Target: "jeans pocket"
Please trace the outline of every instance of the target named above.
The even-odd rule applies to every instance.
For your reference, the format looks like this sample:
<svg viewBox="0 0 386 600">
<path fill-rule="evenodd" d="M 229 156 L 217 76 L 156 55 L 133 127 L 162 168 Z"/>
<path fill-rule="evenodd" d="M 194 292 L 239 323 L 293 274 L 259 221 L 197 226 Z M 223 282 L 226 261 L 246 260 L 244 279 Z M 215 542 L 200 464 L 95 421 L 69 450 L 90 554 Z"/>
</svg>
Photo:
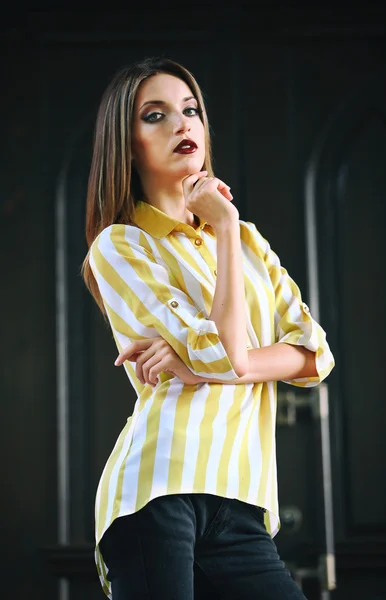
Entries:
<svg viewBox="0 0 386 600">
<path fill-rule="evenodd" d="M 241 505 L 245 508 L 250 515 L 262 525 L 264 526 L 264 517 L 266 510 L 258 506 L 250 504 L 246 502 L 240 501 Z"/>
<path fill-rule="evenodd" d="M 215 502 L 214 506 L 214 510 L 211 517 L 204 530 L 201 536 L 197 538 L 196 543 L 200 544 L 205 541 L 208 536 L 219 526 L 228 505 L 227 499 L 222 497 L 213 496 L 209 496 L 203 495 L 203 497 L 199 499 L 207 504 L 205 505 L 209 507 L 211 503 Z"/>
</svg>

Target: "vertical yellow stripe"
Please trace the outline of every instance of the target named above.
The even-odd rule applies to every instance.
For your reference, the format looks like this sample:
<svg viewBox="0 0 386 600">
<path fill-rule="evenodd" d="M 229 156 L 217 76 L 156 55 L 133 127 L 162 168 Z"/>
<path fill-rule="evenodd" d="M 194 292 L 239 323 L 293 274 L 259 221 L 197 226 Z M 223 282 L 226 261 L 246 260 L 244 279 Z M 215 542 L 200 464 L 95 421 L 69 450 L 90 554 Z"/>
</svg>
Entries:
<svg viewBox="0 0 386 600">
<path fill-rule="evenodd" d="M 259 300 L 255 287 L 248 276 L 244 273 L 245 291 L 246 301 L 249 308 L 249 313 L 251 317 L 251 321 L 253 325 L 254 330 L 258 339 L 261 344 L 262 324 L 262 317 Z"/>
<path fill-rule="evenodd" d="M 213 439 L 213 422 L 218 412 L 219 402 L 223 387 L 221 384 L 212 384 L 206 401 L 204 415 L 200 425 L 200 439 L 194 481 L 194 489 L 200 490 L 205 488 L 207 467 Z"/>
<path fill-rule="evenodd" d="M 107 574 L 106 567 L 106 566 L 100 553 L 99 554 L 99 563 L 100 565 L 103 578 L 105 579 Z"/>
<path fill-rule="evenodd" d="M 215 289 L 215 285 L 211 277 L 209 280 L 210 285 L 209 290 L 207 287 L 201 286 L 201 290 L 203 298 L 205 305 L 205 309 L 208 314 L 211 312 L 213 303 L 213 296 Z M 205 244 L 200 247 L 202 255 L 212 274 L 217 267 L 217 262 L 214 258 L 209 250 L 208 246 Z M 208 280 L 207 276 L 204 277 Z"/>
<path fill-rule="evenodd" d="M 153 482 L 155 458 L 159 433 L 160 417 L 163 403 L 169 389 L 170 385 L 163 385 L 157 392 L 150 410 L 147 417 L 146 428 L 146 437 L 142 448 L 138 480 L 138 489 L 136 501 L 136 510 L 142 508 L 149 500 Z"/>
<path fill-rule="evenodd" d="M 143 410 L 144 406 L 151 396 L 153 392 L 153 388 L 150 386 L 143 386 L 143 390 L 140 395 L 137 401 L 138 405 L 138 411 L 139 411 Z"/>
<path fill-rule="evenodd" d="M 212 273 L 217 267 L 217 261 L 215 257 L 212 254 L 207 244 L 206 243 L 202 246 L 201 246 L 203 254 L 204 259 Z"/>
<path fill-rule="evenodd" d="M 192 400 L 197 387 L 185 385 L 183 388 L 177 400 L 176 406 L 174 427 L 173 434 L 170 457 L 170 465 L 167 489 L 169 493 L 176 493 L 181 487 L 184 463 L 186 443 L 186 434 Z"/>
<path fill-rule="evenodd" d="M 255 408 L 258 400 L 255 396 L 255 389 L 261 390 L 262 384 L 259 385 L 255 385 L 253 389 L 253 407 L 249 416 L 247 425 L 245 429 L 240 449 L 238 469 L 239 467 L 239 497 L 245 499 L 248 497 L 250 482 L 251 467 L 254 468 L 254 465 L 250 465 L 249 458 L 249 446 L 248 442 L 251 428 L 252 425 L 252 432 L 257 425 L 257 422 L 252 420 L 256 418 Z"/>
<path fill-rule="evenodd" d="M 240 422 L 241 415 L 240 410 L 241 404 L 246 392 L 246 387 L 243 385 L 236 385 L 233 394 L 233 401 L 226 418 L 226 434 L 219 464 L 216 490 L 219 495 L 225 495 L 226 493 L 228 482 L 228 473 L 229 463 L 234 441 Z"/>
<path fill-rule="evenodd" d="M 260 483 L 258 493 L 258 498 L 265 498 L 267 490 L 269 471 L 273 446 L 272 430 L 274 415 L 272 415 L 271 410 L 269 392 L 266 386 L 262 386 L 260 404 L 259 409 L 258 422 L 260 441 L 262 456 L 262 467 L 260 479 Z M 276 385 L 275 387 L 275 397 L 276 395 Z"/>
<path fill-rule="evenodd" d="M 99 551 L 98 552 L 98 557 L 97 568 L 98 572 L 101 582 L 104 593 L 108 596 L 111 594 L 110 583 L 107 579 L 107 575 L 105 563 L 104 562 Z"/>
<path fill-rule="evenodd" d="M 109 489 L 113 492 L 111 489 L 111 475 L 119 456 L 127 434 L 131 425 L 132 417 L 129 417 L 126 424 L 118 438 L 115 446 L 106 464 L 100 484 L 101 486 L 99 509 L 97 524 L 97 534 L 99 540 L 106 521 L 108 503 Z"/>
</svg>

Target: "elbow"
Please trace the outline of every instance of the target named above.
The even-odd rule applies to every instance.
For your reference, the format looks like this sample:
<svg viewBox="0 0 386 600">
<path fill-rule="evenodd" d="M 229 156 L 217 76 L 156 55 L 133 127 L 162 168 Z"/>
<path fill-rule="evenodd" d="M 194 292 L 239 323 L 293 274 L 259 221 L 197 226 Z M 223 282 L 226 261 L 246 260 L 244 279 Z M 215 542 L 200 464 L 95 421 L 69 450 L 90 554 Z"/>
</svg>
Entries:
<svg viewBox="0 0 386 600">
<path fill-rule="evenodd" d="M 234 361 L 231 359 L 232 364 L 234 372 L 236 373 L 237 377 L 241 377 L 245 376 L 248 372 L 248 358 L 246 361 L 245 359 L 241 361 L 240 360 L 236 360 Z"/>
<path fill-rule="evenodd" d="M 316 352 L 305 349 L 306 356 L 305 367 L 304 367 L 307 373 L 306 377 L 318 377 L 319 375 L 317 368 L 316 361 L 316 356 L 317 358 Z"/>
<path fill-rule="evenodd" d="M 234 368 L 234 370 L 238 378 L 241 378 L 245 376 L 248 372 L 248 370 L 243 368 L 244 369 Z"/>
</svg>

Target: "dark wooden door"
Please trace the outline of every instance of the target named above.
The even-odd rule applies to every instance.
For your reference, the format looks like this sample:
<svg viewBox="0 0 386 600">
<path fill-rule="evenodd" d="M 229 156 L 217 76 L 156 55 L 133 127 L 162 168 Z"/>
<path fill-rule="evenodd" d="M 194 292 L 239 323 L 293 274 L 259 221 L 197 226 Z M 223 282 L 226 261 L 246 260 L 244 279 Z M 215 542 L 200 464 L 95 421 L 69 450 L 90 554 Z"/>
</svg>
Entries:
<svg viewBox="0 0 386 600">
<path fill-rule="evenodd" d="M 316 21 L 304 19 L 304 13 L 261 12 L 260 21 L 236 8 L 230 13 L 198 25 L 172 17 L 151 27 L 144 11 L 119 17 L 108 13 L 83 20 L 75 14 L 34 14 L 4 34 L 4 79 L 8 93 L 3 100 L 4 156 L 0 232 L 1 251 L 4 262 L 3 326 L 4 367 L 2 448 L 8 458 L 3 479 L 4 488 L 13 491 L 0 497 L 6 537 L 2 565 L 12 582 L 13 597 L 70 600 L 103 598 L 93 562 L 93 502 L 99 476 L 116 437 L 133 408 L 135 396 L 123 372 L 112 366 L 116 353 L 111 334 L 84 287 L 78 272 L 86 250 L 83 231 L 85 196 L 95 116 L 101 93 L 117 68 L 146 55 L 162 54 L 183 63 L 194 73 L 205 92 L 212 130 L 216 173 L 230 185 L 242 218 L 255 222 L 297 282 L 312 310 L 306 219 L 310 193 L 315 204 L 320 321 L 325 328 L 338 365 L 328 380 L 329 395 L 334 531 L 337 588 L 330 597 L 373 600 L 386 597 L 385 467 L 386 453 L 383 424 L 386 414 L 382 384 L 385 282 L 383 278 L 386 144 L 385 127 L 385 40 L 379 19 L 359 19 L 344 27 L 337 14 L 334 28 L 321 11 Z M 281 553 L 295 573 L 304 568 L 311 577 L 302 582 L 309 598 L 321 598 L 321 585 L 314 572 L 323 546 L 322 486 L 318 421 L 299 392 L 295 423 L 290 426 L 284 410 L 277 431 L 279 492 L 284 527 L 275 540 Z M 281 398 L 293 388 L 279 383 Z M 235 17 L 240 28 L 232 35 Z"/>
</svg>

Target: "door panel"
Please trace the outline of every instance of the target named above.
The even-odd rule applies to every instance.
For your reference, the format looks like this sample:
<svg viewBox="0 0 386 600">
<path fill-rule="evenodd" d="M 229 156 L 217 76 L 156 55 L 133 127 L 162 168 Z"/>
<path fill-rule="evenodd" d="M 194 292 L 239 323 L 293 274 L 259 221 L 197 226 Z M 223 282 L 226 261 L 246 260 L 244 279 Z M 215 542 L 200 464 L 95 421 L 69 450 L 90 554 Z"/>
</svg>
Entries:
<svg viewBox="0 0 386 600">
<path fill-rule="evenodd" d="M 3 346 L 13 351 L 5 357 L 3 448 L 25 449 L 14 454 L 16 469 L 6 467 L 3 483 L 13 493 L 2 497 L 2 514 L 6 516 L 7 547 L 2 564 L 12 578 L 14 598 L 31 597 L 31 580 L 41 600 L 52 600 L 57 576 L 70 578 L 69 600 L 103 598 L 93 562 L 93 505 L 97 483 L 108 455 L 133 406 L 135 396 L 122 369 L 113 366 L 116 350 L 111 334 L 81 280 L 79 271 L 86 249 L 83 229 L 85 196 L 95 116 L 101 93 L 117 68 L 145 55 L 162 54 L 183 62 L 194 74 L 205 91 L 212 130 L 216 172 L 230 184 L 241 218 L 253 221 L 272 245 L 309 302 L 305 216 L 305 187 L 310 168 L 314 169 L 320 285 L 320 319 L 338 363 L 329 380 L 330 414 L 337 572 L 336 599 L 384 598 L 386 557 L 385 484 L 386 451 L 382 425 L 386 415 L 382 382 L 384 323 L 380 316 L 386 292 L 383 274 L 385 205 L 385 41 L 382 37 L 349 36 L 321 29 L 317 35 L 304 35 L 294 22 L 272 20 L 266 32 L 260 23 L 258 35 L 232 36 L 232 16 L 228 14 L 227 36 L 216 34 L 217 22 L 208 20 L 205 26 L 175 29 L 163 19 L 164 29 L 154 25 L 150 34 L 144 21 L 123 25 L 94 15 L 82 29 L 76 18 L 50 19 L 49 14 L 31 17 L 32 37 L 11 37 L 7 43 L 8 61 L 3 80 L 11 95 L 1 116 L 7 147 L 0 221 L 2 253 L 7 259 L 4 280 L 6 289 L 14 289 L 15 302 L 4 304 Z M 295 425 L 277 425 L 279 492 L 283 526 L 275 541 L 283 557 L 295 567 L 316 569 L 320 534 L 319 507 L 321 482 L 318 440 L 312 410 L 304 403 L 297 409 Z M 58 545 L 58 434 L 62 424 L 55 405 L 58 398 L 58 379 L 62 375 L 67 385 L 68 538 L 64 547 Z M 65 235 L 66 369 L 56 365 L 55 356 L 58 342 L 55 255 L 59 230 Z M 54 206 L 61 196 L 67 222 L 56 223 Z M 310 599 L 321 597 L 315 577 L 305 584 Z M 19 564 L 25 564 L 26 581 L 16 575 Z M 282 397 L 293 389 L 288 385 L 278 384 Z M 16 359 L 22 345 L 23 377 Z M 33 90 L 27 109 L 25 88 Z M 39 495 L 26 502 L 37 487 Z"/>
</svg>

